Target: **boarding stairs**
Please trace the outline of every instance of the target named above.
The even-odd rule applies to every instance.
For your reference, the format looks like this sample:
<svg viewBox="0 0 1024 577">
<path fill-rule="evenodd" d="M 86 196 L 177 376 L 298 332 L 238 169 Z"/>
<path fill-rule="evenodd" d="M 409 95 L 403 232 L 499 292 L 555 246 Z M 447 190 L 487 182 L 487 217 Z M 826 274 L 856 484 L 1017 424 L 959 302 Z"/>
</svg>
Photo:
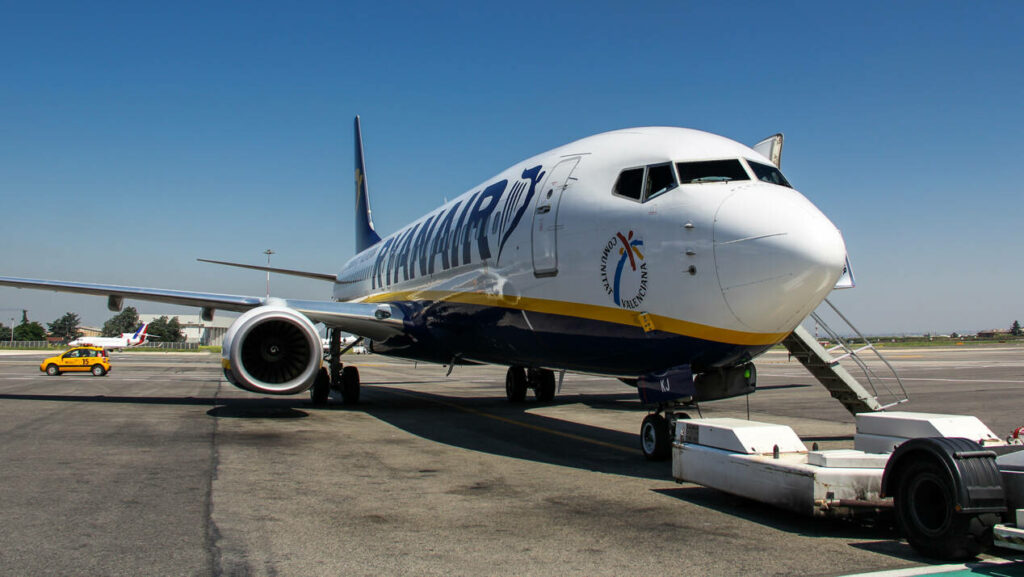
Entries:
<svg viewBox="0 0 1024 577">
<path fill-rule="evenodd" d="M 894 368 L 882 355 L 827 298 L 825 302 L 855 336 L 845 338 L 825 322 L 817 311 L 811 313 L 811 317 L 827 334 L 830 342 L 835 344 L 827 349 L 801 324 L 782 342 L 792 357 L 796 359 L 852 414 L 884 410 L 908 401 L 904 386 Z M 871 368 L 866 361 L 872 354 L 884 364 L 891 376 L 884 379 Z M 862 380 L 858 380 L 842 365 L 844 361 L 855 366 Z"/>
</svg>

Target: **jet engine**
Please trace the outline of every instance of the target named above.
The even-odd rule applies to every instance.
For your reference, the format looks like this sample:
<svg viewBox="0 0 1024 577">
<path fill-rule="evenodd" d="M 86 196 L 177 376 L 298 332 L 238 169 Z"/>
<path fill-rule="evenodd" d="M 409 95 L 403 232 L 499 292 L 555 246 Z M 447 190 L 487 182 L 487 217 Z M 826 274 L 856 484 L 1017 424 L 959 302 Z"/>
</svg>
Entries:
<svg viewBox="0 0 1024 577">
<path fill-rule="evenodd" d="M 253 309 L 240 316 L 227 331 L 222 346 L 222 364 L 227 380 L 242 389 L 257 393 L 279 395 L 297 394 L 309 389 L 322 365 L 323 349 L 320 337 L 311 321 L 296 310 L 283 306 L 268 305 Z"/>
</svg>

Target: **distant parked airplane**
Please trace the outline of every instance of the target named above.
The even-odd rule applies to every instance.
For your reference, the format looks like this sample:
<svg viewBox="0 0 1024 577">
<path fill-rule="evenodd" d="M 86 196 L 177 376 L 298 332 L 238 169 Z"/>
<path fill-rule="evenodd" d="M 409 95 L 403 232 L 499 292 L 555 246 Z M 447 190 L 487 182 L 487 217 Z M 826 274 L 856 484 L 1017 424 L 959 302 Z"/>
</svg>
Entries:
<svg viewBox="0 0 1024 577">
<path fill-rule="evenodd" d="M 366 346 L 357 343 L 357 341 L 362 341 L 362 337 L 352 336 L 340 338 L 340 345 L 342 352 L 350 352 L 354 354 L 367 354 L 368 352 Z M 321 343 L 325 352 L 329 352 L 330 346 L 330 339 L 325 338 L 321 338 Z"/>
<path fill-rule="evenodd" d="M 106 350 L 114 350 L 133 347 L 143 344 L 149 337 L 147 333 L 149 323 L 146 323 L 141 326 L 133 333 L 123 333 L 118 337 L 88 337 L 84 336 L 74 340 L 69 343 L 70 346 L 91 346 L 100 347 Z"/>
</svg>

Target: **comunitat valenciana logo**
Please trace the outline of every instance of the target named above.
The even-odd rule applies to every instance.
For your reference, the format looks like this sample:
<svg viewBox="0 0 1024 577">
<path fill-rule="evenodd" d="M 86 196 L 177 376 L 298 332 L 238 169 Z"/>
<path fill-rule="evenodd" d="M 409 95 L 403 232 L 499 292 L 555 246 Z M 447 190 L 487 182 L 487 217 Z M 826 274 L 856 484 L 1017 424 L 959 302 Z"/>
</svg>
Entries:
<svg viewBox="0 0 1024 577">
<path fill-rule="evenodd" d="M 617 306 L 630 310 L 637 309 L 643 301 L 647 293 L 648 281 L 648 270 L 644 255 L 641 249 L 644 244 L 643 240 L 631 230 L 626 233 L 619 232 L 610 238 L 602 250 L 600 271 L 603 287 Z"/>
</svg>

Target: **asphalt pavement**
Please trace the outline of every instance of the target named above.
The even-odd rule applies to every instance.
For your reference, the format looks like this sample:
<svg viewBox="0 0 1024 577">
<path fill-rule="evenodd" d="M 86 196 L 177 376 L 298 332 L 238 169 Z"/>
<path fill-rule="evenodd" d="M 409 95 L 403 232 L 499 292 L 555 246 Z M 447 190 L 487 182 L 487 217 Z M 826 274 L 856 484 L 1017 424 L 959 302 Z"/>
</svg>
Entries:
<svg viewBox="0 0 1024 577">
<path fill-rule="evenodd" d="M 808 519 L 706 488 L 673 482 L 670 464 L 646 462 L 639 452 L 637 432 L 644 414 L 634 390 L 613 379 L 569 374 L 554 404 L 507 403 L 502 367 L 457 367 L 450 377 L 442 367 L 369 356 L 345 357 L 360 369 L 364 385 L 361 405 L 314 408 L 306 395 L 268 398 L 238 390 L 223 380 L 216 355 L 114 352 L 109 376 L 46 376 L 38 370 L 43 352 L 0 356 L 0 575 L 652 575 L 836 575 L 929 565 L 898 537 L 886 519 L 863 523 Z M 911 400 L 905 410 L 977 415 L 1001 437 L 1024 422 L 1024 348 L 981 348 L 890 352 Z M 773 351 L 758 361 L 759 391 L 750 397 L 705 404 L 702 416 L 744 417 L 790 425 L 806 440 L 827 448 L 852 446 L 854 420 L 800 365 Z"/>
</svg>

